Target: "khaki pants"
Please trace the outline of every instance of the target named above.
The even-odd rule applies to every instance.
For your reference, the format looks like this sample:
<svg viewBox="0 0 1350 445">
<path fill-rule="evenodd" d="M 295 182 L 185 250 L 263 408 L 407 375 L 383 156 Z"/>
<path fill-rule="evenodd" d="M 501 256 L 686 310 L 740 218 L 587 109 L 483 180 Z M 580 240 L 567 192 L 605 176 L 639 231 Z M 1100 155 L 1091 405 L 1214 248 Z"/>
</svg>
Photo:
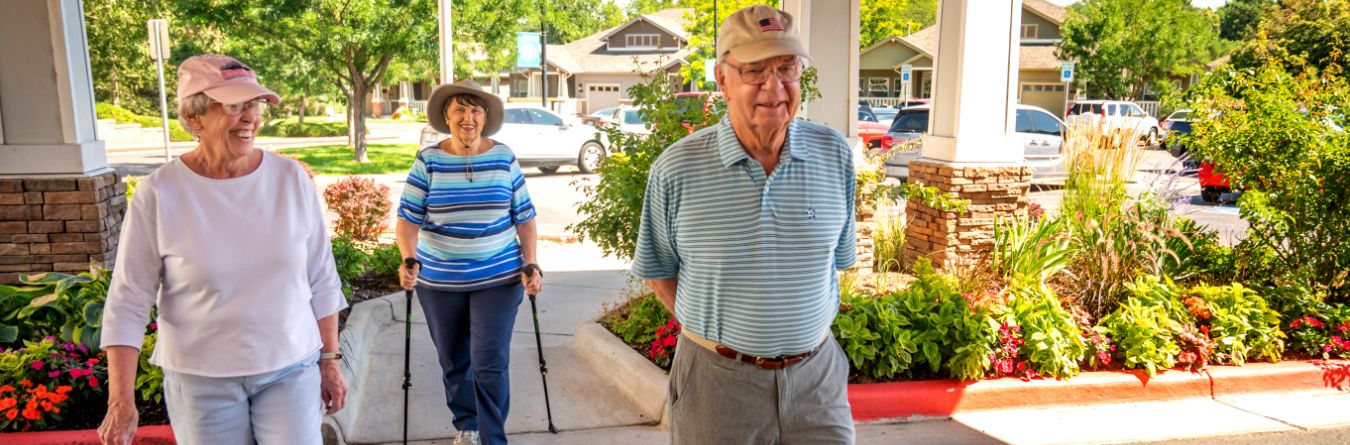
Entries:
<svg viewBox="0 0 1350 445">
<path fill-rule="evenodd" d="M 816 352 L 805 360 L 785 369 L 766 370 L 721 356 L 682 337 L 677 347 L 671 370 L 667 410 L 670 414 L 672 445 L 797 444 L 851 444 L 854 440 L 854 428 L 847 396 L 848 361 L 836 340 L 831 335 Z"/>
</svg>

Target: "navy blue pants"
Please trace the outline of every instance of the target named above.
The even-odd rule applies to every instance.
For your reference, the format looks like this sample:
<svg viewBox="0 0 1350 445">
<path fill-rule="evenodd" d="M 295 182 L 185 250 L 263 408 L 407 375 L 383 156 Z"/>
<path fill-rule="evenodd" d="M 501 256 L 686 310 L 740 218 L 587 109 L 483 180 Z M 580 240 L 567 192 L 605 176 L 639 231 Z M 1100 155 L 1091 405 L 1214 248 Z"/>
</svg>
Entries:
<svg viewBox="0 0 1350 445">
<path fill-rule="evenodd" d="M 507 444 L 504 426 L 509 407 L 509 379 L 508 370 L 511 340 L 516 314 L 523 297 L 523 286 L 517 283 L 470 292 L 439 291 L 417 285 L 417 296 L 426 317 L 432 340 L 438 352 L 447 404 L 453 415 L 453 424 L 457 431 L 479 431 L 482 444 Z"/>
</svg>

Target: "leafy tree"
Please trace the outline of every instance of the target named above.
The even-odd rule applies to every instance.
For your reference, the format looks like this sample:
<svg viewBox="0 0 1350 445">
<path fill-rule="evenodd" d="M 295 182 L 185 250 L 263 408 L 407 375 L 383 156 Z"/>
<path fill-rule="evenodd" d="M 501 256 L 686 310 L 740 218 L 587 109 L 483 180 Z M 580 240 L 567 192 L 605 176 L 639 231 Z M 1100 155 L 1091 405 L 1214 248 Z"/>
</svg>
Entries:
<svg viewBox="0 0 1350 445">
<path fill-rule="evenodd" d="M 1208 60 L 1217 38 L 1217 16 L 1192 6 L 1188 0 L 1086 0 L 1069 6 L 1067 19 L 1062 27 L 1063 38 L 1057 55 L 1065 60 L 1077 60 L 1078 77 L 1094 95 L 1110 98 L 1131 98 L 1141 96 L 1145 86 L 1174 74 L 1187 74 L 1196 70 Z"/>
<path fill-rule="evenodd" d="M 628 4 L 624 11 L 630 20 L 638 16 L 665 9 L 672 8 L 680 8 L 687 7 L 688 0 L 631 0 Z"/>
<path fill-rule="evenodd" d="M 893 36 L 904 36 L 936 23 L 937 0 L 862 0 L 860 12 L 860 48 L 865 48 Z"/>
<path fill-rule="evenodd" d="M 379 85 L 390 63 L 397 55 L 412 51 L 431 52 L 423 47 L 436 45 L 436 3 L 432 0 L 278 0 L 256 1 L 234 0 L 179 0 L 182 16 L 191 18 L 194 23 L 217 27 L 243 42 L 263 47 L 274 44 L 289 48 L 292 58 L 306 60 L 318 66 L 317 75 L 342 90 L 348 101 L 349 144 L 354 150 L 354 160 L 367 162 L 365 114 L 372 89 Z M 288 61 L 276 60 L 269 63 L 295 63 Z"/>
<path fill-rule="evenodd" d="M 1257 38 L 1250 42 L 1234 53 L 1231 62 L 1234 67 L 1252 69 L 1279 63 L 1288 67 L 1307 65 L 1339 74 L 1350 64 L 1350 0 L 1284 0 L 1261 25 Z"/>
<path fill-rule="evenodd" d="M 1230 0 L 1218 9 L 1220 20 L 1219 36 L 1224 39 L 1234 41 L 1245 41 L 1253 39 L 1262 19 L 1273 13 L 1277 6 L 1277 0 Z"/>
<path fill-rule="evenodd" d="M 170 57 L 164 62 L 166 93 L 172 97 L 176 88 L 176 66 L 182 60 L 195 54 L 224 52 L 225 38 L 215 28 L 185 26 L 170 0 L 102 0 L 85 3 L 85 18 L 91 68 L 96 98 L 103 102 L 110 102 L 141 115 L 159 115 L 159 95 L 157 67 L 148 49 L 147 24 L 148 19 L 165 19 L 169 21 L 171 46 Z M 170 101 L 168 113 L 172 117 L 176 116 L 176 109 Z"/>
<path fill-rule="evenodd" d="M 686 29 L 690 36 L 688 45 L 692 51 L 686 59 L 689 63 L 681 67 L 681 74 L 686 82 L 693 80 L 697 82 L 700 90 L 711 90 L 715 88 L 714 82 L 704 82 L 704 60 L 715 58 L 714 37 L 715 33 L 713 0 L 684 0 L 680 6 L 694 9 L 685 15 Z M 717 0 L 717 25 L 724 22 L 729 15 L 743 8 L 766 3 L 758 0 Z"/>
</svg>

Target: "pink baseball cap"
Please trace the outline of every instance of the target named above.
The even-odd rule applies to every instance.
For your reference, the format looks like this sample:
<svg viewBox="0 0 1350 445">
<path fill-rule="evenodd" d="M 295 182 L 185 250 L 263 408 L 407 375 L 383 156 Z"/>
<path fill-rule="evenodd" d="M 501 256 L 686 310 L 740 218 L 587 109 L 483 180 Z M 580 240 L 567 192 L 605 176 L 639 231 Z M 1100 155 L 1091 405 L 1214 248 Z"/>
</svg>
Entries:
<svg viewBox="0 0 1350 445">
<path fill-rule="evenodd" d="M 255 74 L 248 66 L 229 56 L 212 54 L 189 57 L 179 65 L 178 90 L 177 98 L 180 102 L 186 98 L 198 93 L 202 93 L 219 102 L 227 104 L 243 103 L 260 97 L 272 104 L 279 104 L 279 95 L 259 84 Z"/>
</svg>

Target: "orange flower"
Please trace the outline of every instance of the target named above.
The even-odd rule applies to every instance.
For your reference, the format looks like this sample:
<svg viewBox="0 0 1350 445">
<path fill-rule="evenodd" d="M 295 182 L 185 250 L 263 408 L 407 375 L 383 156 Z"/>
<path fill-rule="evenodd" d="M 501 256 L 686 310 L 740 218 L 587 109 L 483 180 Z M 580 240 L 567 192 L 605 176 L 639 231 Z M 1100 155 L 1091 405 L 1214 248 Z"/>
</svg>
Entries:
<svg viewBox="0 0 1350 445">
<path fill-rule="evenodd" d="M 5 415 L 8 420 L 12 420 L 16 418 L 18 414 L 18 409 L 14 408 L 12 408 L 5 412 Z"/>
<path fill-rule="evenodd" d="M 22 414 L 25 418 L 29 420 L 34 421 L 40 420 L 42 416 L 40 411 L 36 409 L 27 409 L 27 408 L 23 410 Z"/>
<path fill-rule="evenodd" d="M 0 411 L 11 408 L 17 405 L 17 400 L 12 397 L 0 399 Z"/>
<path fill-rule="evenodd" d="M 58 394 L 65 394 L 73 390 L 73 387 L 66 385 L 62 386 L 58 386 L 56 390 L 57 395 Z"/>
<path fill-rule="evenodd" d="M 23 386 L 28 387 L 32 387 L 33 385 L 32 381 L 28 379 L 24 379 L 19 383 Z"/>
<path fill-rule="evenodd" d="M 0 386 L 0 393 L 13 392 L 15 388 L 7 384 L 6 385 Z"/>
</svg>

